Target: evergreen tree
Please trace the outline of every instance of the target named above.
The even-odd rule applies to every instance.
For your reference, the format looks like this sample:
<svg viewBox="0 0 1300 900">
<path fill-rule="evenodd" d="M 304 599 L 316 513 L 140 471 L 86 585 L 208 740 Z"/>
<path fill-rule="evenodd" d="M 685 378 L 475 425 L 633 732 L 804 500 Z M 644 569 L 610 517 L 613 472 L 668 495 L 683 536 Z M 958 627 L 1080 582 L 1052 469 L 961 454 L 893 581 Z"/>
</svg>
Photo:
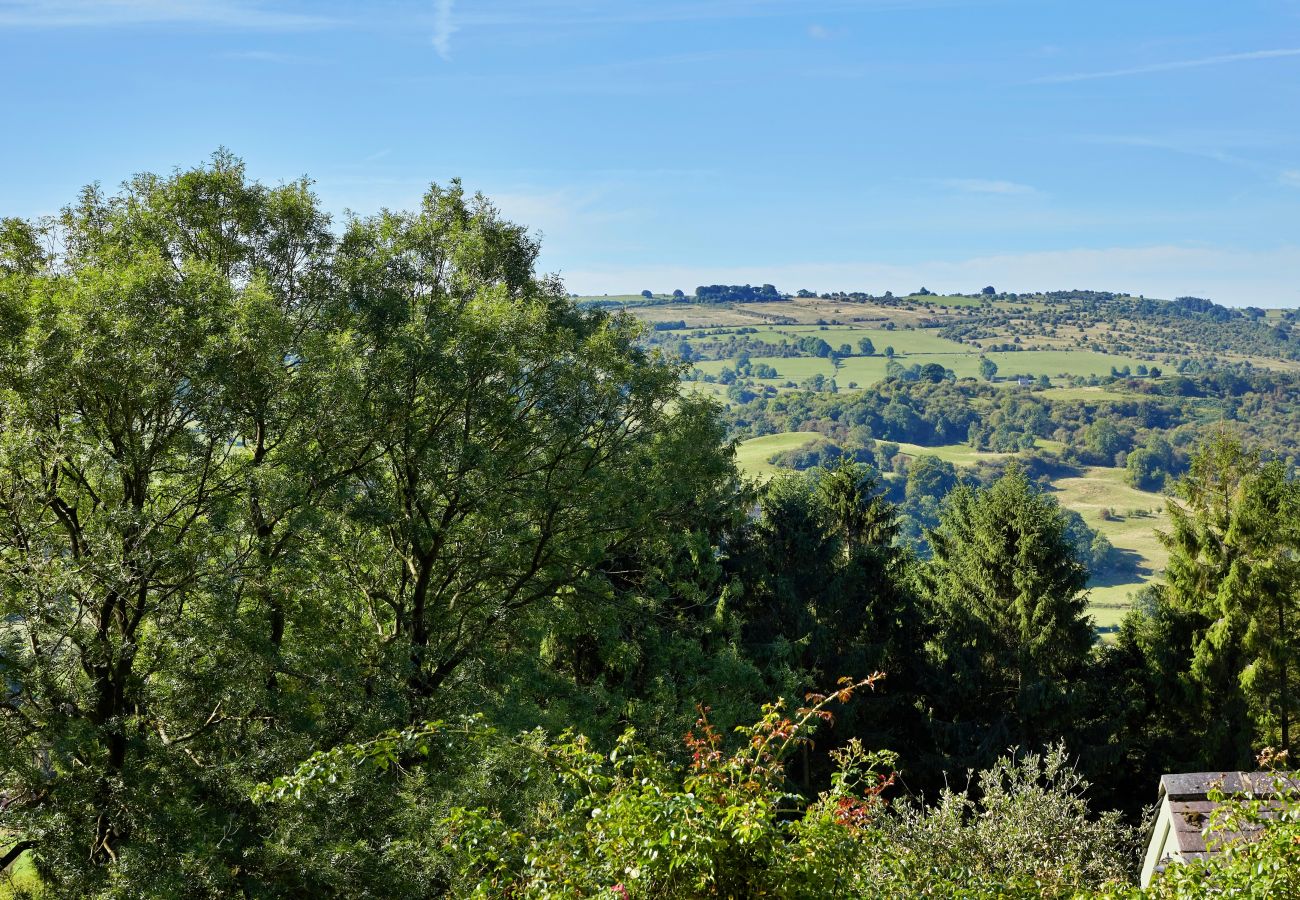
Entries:
<svg viewBox="0 0 1300 900">
<path fill-rule="evenodd" d="M 905 751 L 917 746 L 924 731 L 912 689 L 923 681 L 926 618 L 907 583 L 911 558 L 893 542 L 897 529 L 895 507 L 879 495 L 875 480 L 861 464 L 843 463 L 832 472 L 818 469 L 776 478 L 765 488 L 760 503 L 761 517 L 754 527 L 731 543 L 730 571 L 744 590 L 729 605 L 743 623 L 745 654 L 770 678 L 773 688 L 799 699 L 806 690 L 842 677 L 863 677 L 877 671 L 886 671 L 888 685 L 855 703 L 819 741 L 824 749 L 856 736 L 876 746 Z"/>
<path fill-rule="evenodd" d="M 1225 432 L 1219 432 L 1195 456 L 1187 476 L 1178 483 L 1178 501 L 1169 503 L 1172 530 L 1161 538 L 1169 550 L 1167 601 L 1177 608 L 1201 616 L 1204 624 L 1192 636 L 1187 677 L 1199 710 L 1203 741 L 1217 766 L 1249 765 L 1257 743 L 1276 741 L 1289 747 L 1297 673 L 1297 641 L 1293 635 L 1300 575 L 1296 558 L 1300 545 L 1300 493 L 1282 461 L 1270 460 Z"/>
<path fill-rule="evenodd" d="M 937 620 L 936 660 L 945 680 L 935 687 L 936 716 L 944 743 L 968 765 L 1010 744 L 1034 747 L 1063 734 L 1071 704 L 1069 682 L 1081 673 L 1093 642 L 1092 624 L 1086 614 L 1086 569 L 1076 557 L 1067 535 L 1067 520 L 1055 500 L 1039 492 L 1019 468 L 1013 467 L 988 489 L 960 486 L 947 498 L 938 527 L 929 534 L 935 556 L 923 573 L 923 582 L 933 598 Z"/>
</svg>

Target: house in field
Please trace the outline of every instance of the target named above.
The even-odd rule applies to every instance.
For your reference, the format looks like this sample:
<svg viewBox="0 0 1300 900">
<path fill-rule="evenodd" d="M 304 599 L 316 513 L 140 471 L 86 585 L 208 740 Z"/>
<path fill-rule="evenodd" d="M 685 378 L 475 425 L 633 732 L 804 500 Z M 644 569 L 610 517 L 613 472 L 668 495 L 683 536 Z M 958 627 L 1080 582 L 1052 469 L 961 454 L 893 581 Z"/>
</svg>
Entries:
<svg viewBox="0 0 1300 900">
<path fill-rule="evenodd" d="M 1171 863 L 1190 863 L 1213 856 L 1226 843 L 1253 839 L 1259 831 L 1228 832 L 1212 829 L 1211 815 L 1220 804 L 1208 798 L 1216 786 L 1223 794 L 1257 798 L 1277 804 L 1279 800 L 1278 787 L 1294 791 L 1300 784 L 1295 775 L 1279 778 L 1279 773 L 1226 771 L 1163 775 L 1159 787 L 1159 812 L 1150 835 L 1141 875 L 1141 886 L 1148 886 L 1153 876 Z"/>
</svg>

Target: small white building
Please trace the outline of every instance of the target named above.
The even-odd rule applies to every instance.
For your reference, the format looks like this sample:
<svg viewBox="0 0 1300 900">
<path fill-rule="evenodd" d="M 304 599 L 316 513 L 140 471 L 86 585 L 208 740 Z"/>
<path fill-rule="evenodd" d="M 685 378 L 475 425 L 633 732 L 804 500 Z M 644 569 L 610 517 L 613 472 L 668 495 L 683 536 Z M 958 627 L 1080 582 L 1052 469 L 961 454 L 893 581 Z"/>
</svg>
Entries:
<svg viewBox="0 0 1300 900">
<path fill-rule="evenodd" d="M 1224 843 L 1252 839 L 1253 834 L 1236 832 L 1210 831 L 1210 815 L 1219 804 L 1209 799 L 1209 794 L 1216 786 L 1226 795 L 1252 795 L 1259 798 L 1276 797 L 1278 772 L 1255 772 L 1223 771 L 1163 775 L 1159 787 L 1159 812 L 1150 835 L 1141 875 L 1141 886 L 1147 887 L 1155 873 L 1161 871 L 1172 862 L 1184 863 L 1206 858 L 1217 852 Z"/>
</svg>

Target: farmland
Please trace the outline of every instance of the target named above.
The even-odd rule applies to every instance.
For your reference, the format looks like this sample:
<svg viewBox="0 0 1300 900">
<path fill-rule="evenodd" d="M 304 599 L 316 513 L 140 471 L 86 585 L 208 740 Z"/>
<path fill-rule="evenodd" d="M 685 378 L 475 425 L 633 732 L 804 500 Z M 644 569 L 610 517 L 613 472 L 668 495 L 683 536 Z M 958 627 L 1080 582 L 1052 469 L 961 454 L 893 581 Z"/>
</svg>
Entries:
<svg viewBox="0 0 1300 900">
<path fill-rule="evenodd" d="M 1290 329 L 1291 318 L 1275 312 L 1231 326 L 1188 324 L 1123 295 L 1085 296 L 1078 302 L 1053 295 L 1021 296 L 804 297 L 781 302 L 730 303 L 652 302 L 641 297 L 599 298 L 605 308 L 623 307 L 650 326 L 649 344 L 688 360 L 683 389 L 715 398 L 739 430 L 738 464 L 749 476 L 765 481 L 793 462 L 792 453 L 847 452 L 855 446 L 835 407 L 795 399 L 870 396 L 885 385 L 942 379 L 965 387 L 973 415 L 969 441 L 965 427 L 939 440 L 890 434 L 902 419 L 875 436 L 897 447 L 898 460 L 880 476 L 899 491 L 912 462 L 927 455 L 986 479 L 1012 459 L 1047 461 L 1049 474 L 1038 475 L 1057 500 L 1110 542 L 1120 562 L 1115 570 L 1098 574 L 1089 585 L 1093 615 L 1103 632 L 1118 625 L 1135 591 L 1159 578 L 1167 556 L 1155 533 L 1168 524 L 1162 495 L 1137 488 L 1123 466 L 1123 446 L 1080 448 L 1084 424 L 1109 421 L 1111 408 L 1129 415 L 1173 375 L 1229 366 L 1257 372 L 1288 372 L 1300 365 L 1296 351 L 1276 331 Z M 1026 396 L 1061 413 L 1069 427 L 1008 440 L 999 436 L 996 411 L 1011 396 Z M 1211 427 L 1231 411 L 1231 402 L 1193 397 L 1180 402 L 1182 420 L 1197 428 Z M 798 403 L 799 416 L 772 419 L 770 403 Z M 1140 427 L 1132 442 L 1157 440 L 1163 426 Z M 871 455 L 871 439 L 854 453 Z"/>
<path fill-rule="evenodd" d="M 738 444 L 736 456 L 737 464 L 746 475 L 763 481 L 782 470 L 768 461 L 771 456 L 782 451 L 795 449 L 820 437 L 816 432 L 791 432 L 754 438 Z"/>
</svg>

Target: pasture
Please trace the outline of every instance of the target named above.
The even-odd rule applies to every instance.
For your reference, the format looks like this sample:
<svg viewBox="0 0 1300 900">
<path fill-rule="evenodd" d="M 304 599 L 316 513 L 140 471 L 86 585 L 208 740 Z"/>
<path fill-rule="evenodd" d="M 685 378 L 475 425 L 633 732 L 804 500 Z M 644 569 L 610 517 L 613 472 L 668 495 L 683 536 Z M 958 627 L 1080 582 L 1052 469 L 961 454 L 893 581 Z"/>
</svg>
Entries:
<svg viewBox="0 0 1300 900">
<path fill-rule="evenodd" d="M 932 456 L 958 466 L 971 466 L 981 462 L 996 461 L 1019 455 L 1012 453 L 982 452 L 966 444 L 957 444 L 929 447 L 903 442 L 894 442 L 899 448 L 899 452 L 908 457 Z"/>
<path fill-rule="evenodd" d="M 999 384 L 1014 384 L 1013 376 L 1023 375 L 1034 378 L 1045 374 L 1049 379 L 1075 376 L 1108 375 L 1112 367 L 1137 364 L 1136 360 L 1088 351 L 1021 351 L 983 353 L 999 367 Z M 865 388 L 885 378 L 888 359 L 879 352 L 871 357 L 857 356 L 842 358 L 838 369 L 831 359 L 811 356 L 790 357 L 752 356 L 750 362 L 754 365 L 764 363 L 776 369 L 778 377 L 774 379 L 754 379 L 761 384 L 780 385 L 787 381 L 798 383 L 817 374 L 834 379 L 841 391 L 853 383 Z M 894 346 L 896 361 L 905 366 L 935 363 L 953 371 L 957 378 L 978 378 L 981 354 L 927 332 L 899 330 L 881 333 L 889 336 L 879 341 L 872 337 L 878 351 L 887 346 Z M 837 348 L 840 343 L 856 343 L 856 337 L 876 333 L 850 328 L 832 327 L 816 333 Z M 726 359 L 700 361 L 694 364 L 703 373 L 717 377 L 724 368 L 735 368 L 739 355 Z"/>
<path fill-rule="evenodd" d="M 998 384 L 1016 384 L 1016 376 L 1055 379 L 1111 375 L 1112 369 L 1135 368 L 1143 362 L 1134 356 L 1110 354 L 1086 348 L 1061 346 L 1055 338 L 1025 344 L 1021 350 L 983 350 L 974 343 L 943 338 L 938 327 L 919 327 L 941 321 L 958 321 L 975 306 L 990 306 L 980 298 L 915 297 L 903 307 L 809 299 L 785 302 L 718 306 L 684 303 L 629 307 L 639 317 L 648 322 L 683 322 L 685 327 L 655 333 L 659 340 L 684 341 L 698 352 L 717 355 L 716 345 L 735 343 L 735 349 L 725 348 L 726 358 L 700 360 L 695 364 L 701 372 L 716 378 L 724 368 L 735 368 L 741 352 L 749 352 L 752 364 L 767 363 L 778 371 L 778 377 L 758 380 L 760 384 L 779 386 L 818 375 L 835 380 L 838 389 L 865 388 L 885 379 L 888 348 L 902 366 L 937 364 L 954 372 L 957 378 L 978 377 L 981 355 L 998 365 Z M 838 367 L 829 357 L 762 355 L 762 345 L 791 346 L 808 337 L 818 337 L 837 351 L 847 344 L 853 353 L 840 359 Z M 1012 334 L 991 340 L 986 337 L 979 343 L 996 346 L 1013 342 Z M 865 338 L 873 343 L 875 354 L 860 356 L 859 343 Z M 995 300 L 991 308 L 1016 309 L 1024 305 Z"/>
<path fill-rule="evenodd" d="M 822 436 L 815 432 L 789 432 L 779 434 L 762 436 L 741 442 L 737 445 L 736 456 L 737 465 L 744 474 L 750 477 L 765 481 L 782 470 L 767 461 L 773 454 L 799 448 Z"/>
</svg>

